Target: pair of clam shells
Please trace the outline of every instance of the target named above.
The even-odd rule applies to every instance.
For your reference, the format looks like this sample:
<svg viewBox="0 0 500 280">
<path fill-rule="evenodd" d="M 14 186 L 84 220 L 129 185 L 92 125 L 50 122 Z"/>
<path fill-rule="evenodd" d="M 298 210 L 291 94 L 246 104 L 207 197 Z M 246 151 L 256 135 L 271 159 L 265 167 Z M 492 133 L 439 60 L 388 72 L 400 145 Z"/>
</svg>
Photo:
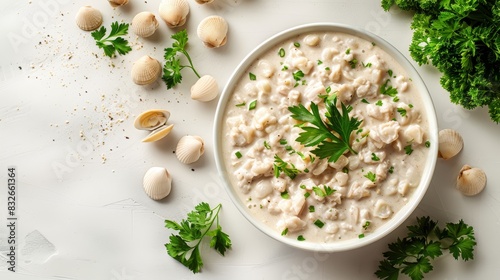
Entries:
<svg viewBox="0 0 500 280">
<path fill-rule="evenodd" d="M 159 6 L 159 13 L 160 17 L 164 20 L 168 27 L 173 28 L 178 27 L 184 25 L 187 19 L 190 9 L 189 5 L 187 0 L 163 0 Z"/>
<path fill-rule="evenodd" d="M 172 179 L 170 174 L 166 168 L 160 167 L 153 167 L 148 169 L 144 176 L 143 181 L 143 186 L 144 190 L 149 197 L 154 200 L 160 200 L 164 198 L 170 194 L 172 186 Z"/>
<path fill-rule="evenodd" d="M 209 16 L 202 20 L 199 24 L 197 28 L 197 34 L 207 48 L 215 48 L 220 47 L 226 44 L 227 40 L 228 25 L 225 19 L 219 16 Z"/>
<path fill-rule="evenodd" d="M 146 130 L 151 131 L 149 135 L 142 140 L 144 142 L 152 142 L 157 141 L 163 138 L 169 134 L 173 128 L 174 124 L 166 124 L 170 116 L 170 112 L 164 110 L 156 109 L 152 109 L 144 112 L 137 116 L 134 122 L 134 128 L 141 130 Z"/>
<path fill-rule="evenodd" d="M 178 143 L 176 149 L 176 153 L 175 151 L 177 157 L 180 162 L 186 164 L 190 164 L 196 162 L 204 153 L 204 145 L 205 147 L 204 141 L 200 136 L 186 135 L 181 138 Z"/>
<path fill-rule="evenodd" d="M 464 165 L 461 169 L 457 178 L 456 187 L 461 193 L 467 196 L 473 196 L 479 194 L 485 188 L 487 180 L 485 172 L 478 168 L 467 165 Z M 454 157 L 463 149 L 464 143 L 462 136 L 456 131 L 452 129 L 444 129 L 439 132 L 439 141 L 438 156 L 446 160 Z"/>
<path fill-rule="evenodd" d="M 150 56 L 146 55 L 135 61 L 132 67 L 131 75 L 133 82 L 139 85 L 147 85 L 153 83 L 161 76 L 162 72 L 162 66 L 160 62 Z"/>
<path fill-rule="evenodd" d="M 133 32 L 137 35 L 141 37 L 148 37 L 153 35 L 158 28 L 159 24 L 154 14 L 146 11 L 144 12 L 139 13 L 133 18 L 131 28 Z"/>
<path fill-rule="evenodd" d="M 79 10 L 76 15 L 75 18 L 76 23 L 79 28 L 85 31 L 90 31 L 95 30 L 100 27 L 103 21 L 103 18 L 101 12 L 97 9 L 90 6 L 84 6 L 79 9 Z"/>
</svg>

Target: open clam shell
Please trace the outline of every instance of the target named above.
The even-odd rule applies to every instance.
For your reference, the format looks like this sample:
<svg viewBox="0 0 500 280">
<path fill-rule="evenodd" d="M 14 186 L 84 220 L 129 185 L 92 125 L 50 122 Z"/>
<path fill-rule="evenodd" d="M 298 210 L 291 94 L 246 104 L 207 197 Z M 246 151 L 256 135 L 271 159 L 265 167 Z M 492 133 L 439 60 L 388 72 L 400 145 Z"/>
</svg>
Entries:
<svg viewBox="0 0 500 280">
<path fill-rule="evenodd" d="M 166 124 L 170 116 L 170 112 L 166 110 L 157 109 L 153 109 L 144 112 L 137 116 L 134 122 L 134 128 L 141 130 L 154 130 Z"/>
<path fill-rule="evenodd" d="M 84 6 L 79 9 L 79 10 L 76 15 L 75 19 L 77 26 L 81 29 L 85 31 L 90 31 L 95 30 L 100 27 L 103 21 L 102 15 L 100 11 L 90 6 Z"/>
<path fill-rule="evenodd" d="M 444 129 L 439 132 L 439 141 L 438 156 L 444 159 L 449 159 L 457 155 L 462 149 L 464 144 L 462 136 L 456 131 L 451 129 Z"/>
<path fill-rule="evenodd" d="M 228 25 L 225 19 L 219 16 L 209 16 L 202 20 L 199 24 L 197 29 L 197 33 L 198 37 L 202 40 L 205 46 L 211 48 L 215 48 L 220 47 L 226 44 L 227 40 Z"/>
<path fill-rule="evenodd" d="M 179 161 L 185 164 L 190 164 L 195 162 L 203 155 L 204 151 L 204 142 L 201 137 L 197 136 L 186 135 L 181 138 L 178 143 L 176 149 L 176 155 Z"/>
<path fill-rule="evenodd" d="M 168 27 L 173 28 L 181 26 L 185 24 L 190 9 L 187 0 L 163 0 L 159 6 L 159 14 L 161 18 L 165 21 Z"/>
<path fill-rule="evenodd" d="M 166 124 L 170 116 L 170 112 L 165 110 L 157 109 L 152 109 L 144 112 L 137 116 L 134 122 L 134 128 L 141 130 L 147 130 L 152 132 L 141 141 L 146 142 L 153 142 L 162 139 L 170 133 L 174 126 L 173 124 Z"/>
<path fill-rule="evenodd" d="M 160 167 L 151 167 L 145 174 L 143 180 L 143 186 L 144 190 L 149 197 L 154 200 L 160 200 L 164 198 L 170 194 L 171 190 L 172 179 L 170 174 L 166 168 Z"/>
<path fill-rule="evenodd" d="M 156 81 L 161 75 L 162 71 L 162 67 L 159 61 L 151 57 L 146 55 L 137 60 L 133 65 L 131 72 L 131 75 L 134 82 L 139 85 L 147 85 L 152 83 Z"/>
<path fill-rule="evenodd" d="M 212 100 L 217 97 L 219 92 L 219 88 L 217 82 L 213 77 L 209 75 L 205 75 L 200 78 L 191 88 L 191 98 L 198 101 L 207 102 Z"/>
<path fill-rule="evenodd" d="M 133 18 L 132 23 L 132 31 L 137 35 L 141 37 L 148 37 L 153 35 L 158 28 L 159 24 L 154 14 L 150 12 L 144 11 L 146 12 L 141 12 L 139 13 Z"/>
<path fill-rule="evenodd" d="M 464 165 L 461 170 L 457 178 L 457 183 L 456 187 L 461 193 L 467 196 L 473 196 L 479 194 L 484 189 L 486 185 L 487 179 L 486 175 L 484 171 L 478 168 L 472 167 L 468 165 Z"/>
</svg>

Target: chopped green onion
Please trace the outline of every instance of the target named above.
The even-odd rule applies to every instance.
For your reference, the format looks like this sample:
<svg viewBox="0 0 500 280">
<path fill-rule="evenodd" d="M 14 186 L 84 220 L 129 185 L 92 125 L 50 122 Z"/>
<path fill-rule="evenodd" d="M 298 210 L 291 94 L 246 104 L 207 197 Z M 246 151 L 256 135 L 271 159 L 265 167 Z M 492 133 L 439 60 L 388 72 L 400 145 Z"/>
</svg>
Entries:
<svg viewBox="0 0 500 280">
<path fill-rule="evenodd" d="M 239 159 L 243 156 L 242 155 L 240 151 L 236 151 L 238 152 L 235 152 L 235 156 Z"/>
<path fill-rule="evenodd" d="M 279 56 L 283 58 L 285 55 L 285 50 L 282 48 L 280 48 L 278 52 Z"/>
<path fill-rule="evenodd" d="M 251 72 L 250 71 L 249 76 L 250 80 L 254 81 L 255 79 L 256 81 L 256 75 Z"/>
</svg>

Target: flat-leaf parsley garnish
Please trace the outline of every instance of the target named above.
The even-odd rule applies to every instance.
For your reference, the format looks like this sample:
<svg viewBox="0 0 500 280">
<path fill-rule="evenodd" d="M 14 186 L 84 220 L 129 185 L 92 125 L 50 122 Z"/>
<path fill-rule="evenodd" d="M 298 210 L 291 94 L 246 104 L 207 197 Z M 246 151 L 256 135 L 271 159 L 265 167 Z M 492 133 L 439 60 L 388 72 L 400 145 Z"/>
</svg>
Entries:
<svg viewBox="0 0 500 280">
<path fill-rule="evenodd" d="M 128 41 L 122 37 L 120 37 L 128 34 L 128 30 L 129 24 L 125 23 L 119 23 L 116 21 L 111 24 L 111 30 L 109 35 L 105 37 L 106 33 L 106 28 L 103 26 L 99 29 L 91 33 L 91 35 L 95 40 L 98 47 L 103 49 L 106 56 L 110 57 L 114 57 L 116 52 L 122 55 L 126 54 L 132 50 L 130 46 L 128 45 Z"/>
<path fill-rule="evenodd" d="M 380 279 L 393 280 L 398 279 L 400 273 L 408 275 L 413 280 L 419 280 L 424 278 L 424 274 L 434 270 L 431 261 L 443 254 L 443 250 L 448 250 L 457 261 L 460 258 L 465 261 L 472 260 L 474 256 L 473 251 L 476 244 L 473 227 L 466 224 L 461 220 L 457 223 L 447 223 L 445 228 L 442 229 L 438 227 L 437 222 L 432 220 L 428 217 L 419 217 L 416 225 L 408 226 L 409 233 L 402 239 L 398 238 L 397 241 L 388 245 L 389 251 L 382 253 L 385 259 L 381 261 L 375 274 Z"/>
<path fill-rule="evenodd" d="M 194 67 L 190 56 L 186 49 L 188 41 L 188 35 L 186 30 L 182 30 L 170 36 L 174 41 L 171 47 L 164 49 L 165 55 L 164 53 L 165 63 L 163 69 L 163 74 L 162 78 L 166 85 L 168 90 L 181 82 L 182 80 L 181 70 L 185 68 L 190 68 L 199 79 L 200 76 Z M 182 65 L 180 60 L 176 54 L 181 53 L 187 58 L 189 65 Z"/>
<path fill-rule="evenodd" d="M 302 131 L 296 141 L 307 147 L 317 146 L 311 152 L 321 158 L 328 158 L 329 163 L 337 161 L 339 157 L 347 151 L 357 154 L 352 148 L 350 144 L 350 136 L 352 132 L 357 130 L 362 122 L 355 117 L 349 117 L 348 109 L 342 102 L 340 111 L 336 106 L 337 99 L 335 98 L 332 100 L 325 99 L 326 114 L 325 112 L 326 122 L 324 122 L 319 112 L 318 105 L 312 101 L 310 105 L 311 111 L 301 104 L 287 108 L 292 113 L 291 117 L 297 120 L 310 124 L 311 126 L 301 125 Z"/>
<path fill-rule="evenodd" d="M 168 254 L 188 268 L 194 273 L 200 272 L 203 266 L 203 263 L 200 250 L 200 243 L 205 236 L 210 236 L 210 247 L 214 249 L 222 255 L 224 255 L 227 249 L 231 248 L 231 241 L 228 235 L 222 231 L 219 221 L 219 213 L 223 205 L 219 204 L 212 209 L 207 202 L 203 202 L 195 206 L 194 210 L 187 214 L 187 218 L 178 223 L 170 220 L 165 220 L 165 227 L 178 231 L 177 235 L 172 234 L 169 239 L 169 243 L 165 244 Z M 215 229 L 213 227 L 215 221 Z"/>
</svg>

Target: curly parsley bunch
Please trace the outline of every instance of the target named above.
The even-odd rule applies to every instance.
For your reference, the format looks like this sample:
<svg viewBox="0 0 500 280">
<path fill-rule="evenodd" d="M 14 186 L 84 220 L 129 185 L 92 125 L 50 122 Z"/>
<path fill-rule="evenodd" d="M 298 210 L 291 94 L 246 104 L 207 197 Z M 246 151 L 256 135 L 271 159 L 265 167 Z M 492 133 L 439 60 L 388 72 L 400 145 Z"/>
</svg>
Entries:
<svg viewBox="0 0 500 280">
<path fill-rule="evenodd" d="M 426 64 L 432 64 L 443 74 L 440 81 L 443 88 L 449 92 L 451 101 L 468 109 L 479 107 L 488 106 L 491 119 L 498 124 L 500 120 L 500 72 L 497 68 L 500 64 L 500 1 L 477 0 L 382 0 L 382 6 L 387 12 L 394 4 L 403 10 L 415 11 L 411 27 L 414 31 L 412 41 L 409 49 L 412 57 L 419 65 Z"/>
</svg>

